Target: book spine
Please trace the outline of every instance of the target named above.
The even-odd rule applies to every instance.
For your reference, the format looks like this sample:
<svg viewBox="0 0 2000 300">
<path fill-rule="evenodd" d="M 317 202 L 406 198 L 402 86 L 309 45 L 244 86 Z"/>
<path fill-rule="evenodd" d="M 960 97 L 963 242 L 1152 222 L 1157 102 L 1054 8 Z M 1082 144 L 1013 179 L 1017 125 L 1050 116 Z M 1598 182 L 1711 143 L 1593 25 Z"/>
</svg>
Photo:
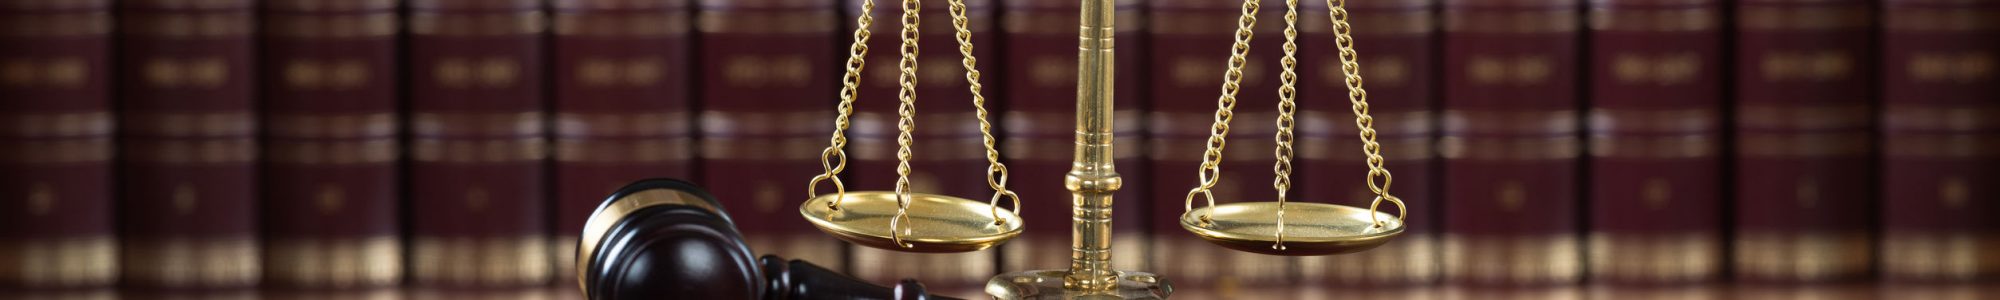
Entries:
<svg viewBox="0 0 2000 300">
<path fill-rule="evenodd" d="M 1575 284 L 1581 277 L 1583 261 L 1578 233 L 1578 156 L 1581 151 L 1577 102 L 1580 13 L 1577 0 L 1532 1 L 1443 1 L 1442 11 L 1444 36 L 1442 136 L 1438 145 L 1443 161 L 1444 234 L 1441 239 L 1443 277 L 1467 286 L 1507 287 Z"/>
<path fill-rule="evenodd" d="M 229 1 L 131 1 L 121 4 L 118 23 L 120 34 L 120 112 L 119 119 L 120 193 L 121 273 L 123 285 L 141 290 L 246 290 L 260 282 L 261 265 L 256 222 L 258 128 L 255 111 L 254 3 L 246 0 Z"/>
<path fill-rule="evenodd" d="M 394 1 L 345 0 L 314 7 L 294 2 L 275 2 L 263 7 L 262 71 L 274 77 L 263 82 L 263 198 L 266 285 L 279 288 L 309 290 L 385 288 L 401 282 L 402 249 L 398 218 L 400 175 L 398 171 L 398 75 L 396 30 L 399 26 Z"/>
<path fill-rule="evenodd" d="M 1692 1 L 1610 0 L 1593 2 L 1589 16 L 1591 91 L 1588 99 L 1589 189 L 1588 269 L 1594 281 L 1607 283 L 1656 284 L 1712 282 L 1719 277 L 1723 259 L 1721 166 L 1722 30 L 1723 15 L 1718 1 Z"/>
<path fill-rule="evenodd" d="M 1398 241 L 1367 252 L 1345 255 L 1301 258 L 1301 280 L 1353 286 L 1389 286 L 1434 283 L 1438 275 L 1436 215 L 1434 137 L 1436 131 L 1432 108 L 1437 100 L 1433 81 L 1436 49 L 1435 0 L 1401 0 L 1372 2 L 1348 2 L 1349 20 L 1363 77 L 1379 143 L 1394 181 L 1391 192 L 1412 208 L 1404 235 Z M 1367 166 L 1351 107 L 1332 26 L 1324 2 L 1302 1 L 1300 21 L 1300 65 L 1301 83 L 1296 164 L 1304 177 L 1313 179 L 1314 184 L 1297 185 L 1294 192 L 1307 200 L 1367 208 L 1376 195 L 1366 185 Z"/>
<path fill-rule="evenodd" d="M 545 143 L 543 35 L 546 21 L 537 1 L 421 0 L 411 2 L 407 19 L 409 31 L 410 125 L 408 178 L 411 201 L 410 278 L 417 286 L 438 288 L 477 287 L 505 288 L 534 286 L 547 283 L 551 273 L 547 242 Z"/>
<path fill-rule="evenodd" d="M 1002 45 L 999 84 L 1004 87 L 1005 111 L 1001 113 L 1002 151 L 1014 178 L 1010 186 L 1023 200 L 1025 208 L 1016 210 L 1030 226 L 1070 227 L 1072 219 L 1071 202 L 1058 200 L 1071 198 L 1071 193 L 1061 183 L 1074 161 L 1076 104 L 1077 55 L 1073 49 L 1046 46 L 1075 42 L 1079 7 L 1077 1 L 1002 1 Z M 1115 39 L 1117 60 L 1114 96 L 1114 160 L 1125 186 L 1114 193 L 1113 216 L 1113 267 L 1122 270 L 1145 270 L 1148 206 L 1147 164 L 1142 156 L 1144 148 L 1143 113 L 1147 102 L 1144 94 L 1146 57 L 1143 6 L 1138 1 L 1121 1 L 1118 5 Z M 1071 233 L 1065 230 L 1031 231 L 1002 246 L 1002 270 L 1057 269 L 1070 263 Z"/>
<path fill-rule="evenodd" d="M 0 224 L 0 269 L 0 294 L 57 293 L 67 290 L 108 289 L 118 277 L 118 240 L 114 231 L 112 197 L 113 156 L 110 72 L 111 8 L 109 1 L 18 1 L 0 5 L 0 94 L 0 137 L 0 195 Z"/>
<path fill-rule="evenodd" d="M 845 59 L 846 34 L 834 0 L 792 1 L 760 0 L 702 0 L 697 2 L 698 73 L 701 80 L 697 98 L 701 111 L 698 122 L 700 177 L 711 183 L 711 192 L 740 219 L 763 221 L 738 224 L 754 252 L 805 260 L 835 270 L 846 270 L 847 245 L 819 231 L 800 216 L 797 207 L 812 196 L 800 192 L 810 178 L 823 173 L 818 161 L 832 131 L 838 88 Z M 875 39 L 895 39 L 890 30 L 876 30 Z M 878 28 L 894 22 L 881 19 Z M 813 193 L 832 193 L 831 187 Z M 852 170 L 842 176 L 854 178 Z"/>
<path fill-rule="evenodd" d="M 2000 115 L 2000 91 L 1994 85 L 2000 51 L 2000 26 L 1991 21 L 2000 18 L 2000 4 L 1956 1 L 1886 0 L 1881 45 L 1884 95 L 1881 116 L 1883 155 L 1880 198 L 1895 205 L 1882 205 L 1881 267 L 1883 276 L 1892 281 L 1967 281 L 2000 278 L 2000 222 L 1989 212 L 2000 211 L 1993 202 L 1976 200 L 2000 198 L 2000 191 L 1990 183 L 2000 181 Z"/>
<path fill-rule="evenodd" d="M 1736 280 L 1748 282 L 1808 282 L 1858 279 L 1872 273 L 1872 244 L 1874 193 L 1872 126 L 1874 122 L 1872 76 L 1873 3 L 1869 1 L 1786 1 L 1748 0 L 1735 2 L 1736 15 L 1734 120 L 1735 198 L 1733 265 Z"/>
<path fill-rule="evenodd" d="M 957 35 L 948 6 L 925 6 L 920 16 L 919 48 L 923 54 L 916 59 L 916 107 L 909 176 L 911 191 L 985 201 L 994 194 L 982 172 L 988 168 L 983 139 L 970 98 Z M 876 35 L 869 40 L 868 65 L 861 78 L 847 153 L 852 164 L 847 171 L 850 190 L 891 190 L 897 181 L 900 60 L 901 5 L 877 5 L 873 11 Z M 851 255 L 855 277 L 874 282 L 892 282 L 904 278 L 922 278 L 932 291 L 979 296 L 986 280 L 996 273 L 994 251 L 983 251 L 954 254 L 913 254 L 856 246 Z M 967 28 L 971 31 L 975 57 L 988 59 L 981 71 L 991 71 L 996 49 L 992 1 L 966 1 Z M 844 30 L 854 29 L 853 16 L 858 16 L 862 1 L 846 0 L 842 6 L 846 12 Z M 982 87 L 989 111 L 998 112 L 998 88 Z M 982 78 L 981 85 L 997 83 L 991 78 Z M 997 117 L 988 121 L 998 123 Z"/>
<path fill-rule="evenodd" d="M 613 1 L 605 0 L 566 0 L 553 2 L 552 70 L 554 95 L 554 177 L 556 221 L 550 254 L 554 256 L 556 273 L 565 279 L 574 276 L 574 248 L 585 221 L 606 195 L 637 179 L 663 177 L 692 179 L 694 150 L 690 62 L 692 15 L 688 0 Z"/>
<path fill-rule="evenodd" d="M 1180 216 L 1187 211 L 1181 201 L 1191 188 L 1199 185 L 1197 174 L 1213 122 L 1230 50 L 1241 13 L 1241 1 L 1190 1 L 1149 1 L 1148 38 L 1145 47 L 1154 52 L 1147 59 L 1156 70 L 1150 80 L 1152 99 L 1146 125 L 1149 137 L 1147 151 L 1152 197 L 1166 201 L 1152 206 L 1153 230 L 1160 233 L 1152 242 L 1154 271 L 1164 274 L 1179 274 L 1172 279 L 1186 286 L 1210 286 L 1224 284 L 1269 286 L 1287 283 L 1293 272 L 1293 259 L 1223 249 L 1186 233 L 1179 223 Z M 1241 81 L 1228 138 L 1235 141 L 1223 149 L 1219 178 L 1211 191 L 1216 203 L 1276 201 L 1276 192 L 1269 183 L 1275 177 L 1273 172 L 1280 63 L 1284 7 L 1282 1 L 1261 1 L 1256 30 L 1264 34 L 1253 40 Z M 1305 174 L 1293 174 L 1293 182 L 1309 182 Z M 1216 261 L 1212 264 L 1189 264 L 1184 261 Z"/>
</svg>

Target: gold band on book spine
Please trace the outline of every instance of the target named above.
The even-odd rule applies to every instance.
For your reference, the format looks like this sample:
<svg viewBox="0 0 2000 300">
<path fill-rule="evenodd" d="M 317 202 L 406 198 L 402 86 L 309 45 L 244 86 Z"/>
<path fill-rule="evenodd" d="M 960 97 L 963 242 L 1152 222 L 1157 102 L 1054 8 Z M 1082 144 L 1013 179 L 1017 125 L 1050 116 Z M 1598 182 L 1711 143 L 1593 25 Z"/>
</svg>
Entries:
<svg viewBox="0 0 2000 300">
<path fill-rule="evenodd" d="M 501 12 L 460 13 L 414 12 L 408 16 L 408 31 L 414 35 L 460 37 L 484 37 L 530 35 L 543 32 L 547 26 L 547 18 L 541 11 L 507 11 Z"/>
<path fill-rule="evenodd" d="M 1595 7 L 1588 12 L 1589 29 L 1600 31 L 1676 32 L 1698 32 L 1719 30 L 1725 16 L 1717 9 L 1700 7 L 1670 10 L 1648 9 L 1616 9 L 1601 7 Z"/>
<path fill-rule="evenodd" d="M 1524 284 L 1573 283 L 1581 278 L 1583 267 L 1582 246 L 1576 235 L 1564 234 L 1529 235 L 1473 236 L 1447 234 L 1441 237 L 1443 275 L 1447 278 L 1464 281 L 1498 284 Z"/>
<path fill-rule="evenodd" d="M 484 238 L 462 237 L 437 237 L 423 236 L 415 237 L 410 248 L 411 257 L 410 276 L 419 282 L 467 286 L 523 286 L 547 283 L 552 274 L 547 238 L 537 235 L 527 235 L 518 237 L 490 237 Z"/>
<path fill-rule="evenodd" d="M 395 35 L 400 24 L 400 17 L 391 12 L 366 14 L 327 14 L 323 15 L 301 14 L 288 14 L 265 18 L 261 30 L 267 35 L 279 37 L 299 39 L 341 39 L 364 38 L 389 38 Z"/>
<path fill-rule="evenodd" d="M 1588 266 L 1591 276 L 1615 281 L 1640 282 L 1683 283 L 1714 279 L 1720 272 L 1722 265 L 1722 237 L 1718 234 L 1708 233 L 1652 234 L 1617 234 L 1600 232 L 1591 234 L 1588 243 Z"/>
<path fill-rule="evenodd" d="M 1932 9 L 1902 8 L 1889 8 L 1883 12 L 1887 30 L 1894 31 L 1955 32 L 1984 31 L 2000 30 L 2000 11 L 1973 9 Z"/>
<path fill-rule="evenodd" d="M 125 283 L 135 283 L 150 286 L 199 288 L 206 287 L 248 287 L 258 283 L 262 272 L 260 254 L 257 240 L 249 237 L 223 237 L 219 238 L 137 238 L 124 241 L 120 251 L 123 278 Z"/>
<path fill-rule="evenodd" d="M 26 164 L 51 164 L 74 163 L 109 162 L 113 156 L 112 138 L 105 137 L 55 140 L 0 140 L 0 162 Z"/>
<path fill-rule="evenodd" d="M 402 245 L 399 239 L 393 235 L 361 238 L 285 239 L 271 241 L 266 249 L 265 278 L 272 283 L 306 287 L 331 288 L 364 287 L 380 287 L 393 285 L 401 281 L 403 269 Z"/>
<path fill-rule="evenodd" d="M 1884 275 L 1892 278 L 1917 279 L 1972 280 L 2000 276 L 2000 236 L 1992 233 L 1910 231 L 1906 230 L 1889 230 L 1881 243 L 1882 255 L 1881 263 Z"/>
<path fill-rule="evenodd" d="M 1737 28 L 1752 31 L 1805 31 L 1828 30 L 1864 30 L 1873 24 L 1872 7 L 1852 5 L 1829 7 L 1794 6 L 1767 7 L 1761 6 L 1740 8 L 1737 12 Z"/>
<path fill-rule="evenodd" d="M 651 12 L 639 14 L 617 14 L 582 12 L 555 12 L 554 17 L 554 31 L 558 36 L 607 37 L 666 37 L 683 36 L 690 33 L 693 25 L 689 12 L 682 10 L 662 12 Z"/>
<path fill-rule="evenodd" d="M 715 10 L 700 12 L 696 17 L 696 28 L 699 32 L 714 34 L 832 34 L 840 23 L 838 16 L 830 10 L 768 11 L 740 11 Z"/>
<path fill-rule="evenodd" d="M 1402 237 L 1397 241 L 1366 252 L 1345 255 L 1302 257 L 1300 263 L 1302 277 L 1312 283 L 1337 283 L 1345 285 L 1386 284 L 1418 284 L 1434 282 L 1440 274 L 1438 240 L 1432 235 L 1412 234 Z"/>
<path fill-rule="evenodd" d="M 1733 259 L 1734 271 L 1739 278 L 1750 278 L 1768 280 L 1811 281 L 1863 275 L 1870 271 L 1873 255 L 1873 246 L 1868 234 L 1856 232 L 1760 232 L 1752 231 L 1739 233 L 1735 240 Z"/>
<path fill-rule="evenodd" d="M 119 262 L 117 258 L 118 245 L 115 238 L 106 236 L 74 237 L 0 240 L 0 259 L 0 277 L 0 281 L 30 288 L 51 287 L 104 286 L 114 283 L 119 273 Z"/>
<path fill-rule="evenodd" d="M 113 24 L 111 14 L 102 12 L 83 12 L 79 13 L 59 12 L 35 13 L 34 14 L 6 13 L 4 18 L 0 18 L 0 37 L 15 38 L 39 38 L 62 37 L 98 36 L 110 34 Z"/>
<path fill-rule="evenodd" d="M 1491 11 L 1447 10 L 1443 12 L 1443 29 L 1447 32 L 1521 34 L 1559 34 L 1577 32 L 1581 26 L 1578 21 L 1580 15 L 1564 6 L 1550 6 L 1557 9 L 1514 11 Z"/>
<path fill-rule="evenodd" d="M 230 38 L 247 37 L 257 29 L 255 15 L 247 9 L 195 13 L 180 12 L 174 13 L 133 13 L 119 17 L 118 28 L 125 33 L 148 38 L 169 38 L 173 39 L 196 38 Z"/>
</svg>

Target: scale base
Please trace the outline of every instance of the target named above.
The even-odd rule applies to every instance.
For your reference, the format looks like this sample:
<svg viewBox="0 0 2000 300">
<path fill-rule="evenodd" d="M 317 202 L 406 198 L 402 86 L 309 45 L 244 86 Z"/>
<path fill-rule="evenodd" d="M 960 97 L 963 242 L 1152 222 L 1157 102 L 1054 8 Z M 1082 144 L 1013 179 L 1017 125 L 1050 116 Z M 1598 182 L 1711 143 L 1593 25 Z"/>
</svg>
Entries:
<svg viewBox="0 0 2000 300">
<path fill-rule="evenodd" d="M 1112 289 L 1097 291 L 1085 291 L 1065 288 L 1065 276 L 1068 270 L 1038 270 L 1003 274 L 991 278 L 985 286 L 985 292 L 997 299 L 1166 299 L 1174 291 L 1166 279 L 1150 273 L 1121 271 L 1118 282 Z"/>
</svg>

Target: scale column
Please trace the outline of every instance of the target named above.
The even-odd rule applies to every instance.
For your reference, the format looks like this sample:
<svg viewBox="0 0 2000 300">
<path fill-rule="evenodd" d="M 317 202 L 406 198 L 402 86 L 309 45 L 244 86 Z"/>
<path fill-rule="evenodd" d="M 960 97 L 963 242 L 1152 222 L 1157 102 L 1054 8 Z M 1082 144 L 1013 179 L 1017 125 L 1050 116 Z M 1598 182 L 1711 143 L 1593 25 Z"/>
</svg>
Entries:
<svg viewBox="0 0 2000 300">
<path fill-rule="evenodd" d="M 1082 4 L 1080 21 L 1076 144 L 1073 168 L 1065 176 L 1065 187 L 1072 192 L 1072 262 L 1067 270 L 1045 270 L 1027 271 L 998 275 L 988 282 L 986 292 L 998 299 L 1073 299 L 1080 297 L 1103 299 L 1163 299 L 1172 293 L 1170 283 L 1150 273 L 1113 270 L 1112 265 L 1112 215 L 1113 193 L 1121 188 L 1122 181 L 1114 166 L 1113 143 L 1114 38 L 1117 0 L 1080 0 Z"/>
<path fill-rule="evenodd" d="M 1072 192 L 1073 210 L 1072 263 L 1064 280 L 1066 286 L 1081 290 L 1105 290 L 1116 284 L 1119 274 L 1110 267 L 1113 193 L 1121 188 L 1122 181 L 1113 164 L 1114 50 L 1115 0 L 1085 0 L 1082 4 L 1079 33 L 1079 52 L 1077 106 L 1077 126 L 1073 168 L 1065 177 L 1065 187 Z"/>
</svg>

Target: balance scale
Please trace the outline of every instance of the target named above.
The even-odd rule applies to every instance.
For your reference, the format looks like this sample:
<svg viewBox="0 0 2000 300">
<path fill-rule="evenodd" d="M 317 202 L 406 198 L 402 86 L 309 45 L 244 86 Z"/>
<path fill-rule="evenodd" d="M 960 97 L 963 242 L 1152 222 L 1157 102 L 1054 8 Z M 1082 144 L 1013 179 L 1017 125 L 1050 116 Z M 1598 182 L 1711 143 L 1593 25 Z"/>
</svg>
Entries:
<svg viewBox="0 0 2000 300">
<path fill-rule="evenodd" d="M 1287 0 L 1274 166 L 1276 201 L 1216 203 L 1211 192 L 1221 175 L 1219 168 L 1261 0 L 1244 0 L 1213 123 L 1198 175 L 1200 182 L 1183 197 L 1185 213 L 1178 219 L 1183 229 L 1228 249 L 1271 255 L 1300 256 L 1343 254 L 1364 251 L 1388 242 L 1404 231 L 1405 206 L 1388 192 L 1393 178 L 1383 163 L 1356 58 L 1344 0 L 1326 0 L 1350 102 L 1369 169 L 1366 183 L 1376 196 L 1367 208 L 1308 202 L 1288 202 L 1295 104 L 1298 0 Z M 980 251 L 1006 242 L 1022 233 L 1019 196 L 1007 188 L 1008 170 L 1000 160 L 986 112 L 964 0 L 948 0 L 953 24 L 989 166 L 984 175 L 994 193 L 988 202 L 912 191 L 909 178 L 914 115 L 920 0 L 902 0 L 898 122 L 897 179 L 891 191 L 848 191 L 837 175 L 846 168 L 845 139 L 870 38 L 872 0 L 863 3 L 853 34 L 830 145 L 820 153 L 823 172 L 808 183 L 809 198 L 800 207 L 801 215 L 822 231 L 853 244 L 902 252 L 941 253 Z M 1003 274 L 990 279 L 984 290 L 998 299 L 1164 299 L 1173 292 L 1169 281 L 1156 274 L 1111 269 L 1112 194 L 1122 186 L 1112 158 L 1115 0 L 1082 0 L 1081 15 L 1075 161 L 1064 182 L 1073 197 L 1072 262 L 1066 269 L 1027 271 Z M 1377 211 L 1383 201 L 1397 205 L 1398 215 Z M 820 183 L 829 183 L 834 192 L 818 195 Z M 1013 204 L 1013 209 L 1001 208 L 1002 198 Z"/>
</svg>

